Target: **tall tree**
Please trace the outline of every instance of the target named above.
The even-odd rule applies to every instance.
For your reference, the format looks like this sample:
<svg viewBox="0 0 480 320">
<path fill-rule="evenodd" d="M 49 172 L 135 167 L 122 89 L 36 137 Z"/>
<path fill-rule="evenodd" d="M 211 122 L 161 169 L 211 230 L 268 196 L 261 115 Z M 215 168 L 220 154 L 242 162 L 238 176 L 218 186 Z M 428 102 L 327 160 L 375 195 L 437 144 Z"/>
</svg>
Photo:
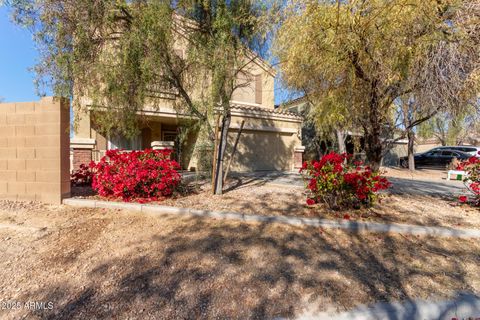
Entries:
<svg viewBox="0 0 480 320">
<path fill-rule="evenodd" d="M 77 116 L 82 114 L 80 99 L 89 98 L 93 107 L 103 111 L 95 117 L 106 132 L 114 128 L 127 136 L 133 136 L 138 130 L 138 114 L 144 107 L 158 108 L 167 102 L 180 113 L 198 119 L 198 123 L 208 131 L 203 135 L 212 137 L 213 113 L 218 112 L 222 114 L 221 141 L 217 155 L 220 165 L 216 193 L 222 193 L 222 165 L 227 141 L 226 137 L 231 120 L 230 103 L 233 92 L 238 88 L 248 84 L 252 60 L 258 59 L 267 33 L 265 11 L 272 8 L 261 1 L 239 0 L 232 1 L 196 0 L 182 0 L 176 1 L 158 0 L 9 0 L 15 21 L 32 29 L 40 54 L 40 60 L 35 68 L 38 87 L 51 86 L 55 95 L 72 97 Z"/>
<path fill-rule="evenodd" d="M 333 106 L 334 113 L 340 112 L 351 124 L 360 126 L 363 130 L 367 157 L 373 167 L 378 170 L 383 156 L 396 137 L 392 134 L 397 132 L 395 100 L 414 94 L 417 109 L 421 108 L 423 112 L 417 112 L 409 125 L 403 128 L 405 133 L 442 110 L 460 108 L 464 101 L 471 100 L 478 96 L 480 55 L 480 29 L 477 24 L 480 14 L 480 1 L 454 0 L 370 0 L 332 1 L 294 0 L 286 12 L 286 19 L 277 36 L 277 52 L 280 57 L 284 80 L 293 88 L 302 89 L 317 96 L 320 101 L 330 100 L 333 95 L 340 103 Z M 322 113 L 330 113 L 328 109 L 320 109 Z"/>
<path fill-rule="evenodd" d="M 480 138 L 480 114 L 474 107 L 468 107 L 466 112 L 455 114 L 448 113 L 446 112 L 437 114 L 437 115 L 424 123 L 419 127 L 418 134 L 420 138 L 428 139 L 433 138 L 437 140 L 437 142 L 444 146 L 451 145 L 471 144 L 478 145 Z"/>
</svg>

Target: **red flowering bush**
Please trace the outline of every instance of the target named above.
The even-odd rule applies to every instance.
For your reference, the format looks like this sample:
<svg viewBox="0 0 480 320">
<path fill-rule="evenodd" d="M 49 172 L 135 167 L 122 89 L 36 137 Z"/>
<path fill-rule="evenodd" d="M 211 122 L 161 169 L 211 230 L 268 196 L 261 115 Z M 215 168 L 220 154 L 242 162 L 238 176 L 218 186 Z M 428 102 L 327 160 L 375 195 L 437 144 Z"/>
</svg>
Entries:
<svg viewBox="0 0 480 320">
<path fill-rule="evenodd" d="M 91 163 L 90 166 L 95 173 L 93 179 L 92 185 L 93 189 L 97 191 L 100 196 L 120 198 L 124 201 L 128 202 L 134 200 L 141 202 L 155 201 L 165 197 L 171 196 L 180 183 L 181 177 L 177 170 L 181 168 L 176 161 L 170 159 L 171 150 L 157 150 L 147 149 L 142 151 L 121 152 L 120 150 L 111 150 L 107 151 L 105 156 L 97 163 Z"/>
<path fill-rule="evenodd" d="M 321 202 L 325 202 L 330 208 L 335 209 L 342 207 L 357 207 L 363 204 L 369 206 L 375 202 L 378 196 L 378 191 L 386 189 L 391 185 L 386 178 L 380 176 L 378 172 L 373 172 L 369 166 L 363 166 L 362 162 L 349 163 L 349 157 L 345 154 L 338 154 L 333 152 L 324 156 L 318 161 L 305 162 L 300 171 L 303 175 L 309 195 L 306 204 L 311 205 Z"/>
<path fill-rule="evenodd" d="M 89 186 L 92 184 L 93 174 L 92 170 L 89 166 L 85 164 L 81 164 L 78 169 L 74 171 L 71 175 L 71 183 L 76 186 Z"/>
<path fill-rule="evenodd" d="M 456 169 L 459 170 L 466 171 L 466 175 L 464 179 L 464 182 L 473 196 L 474 198 L 474 203 L 476 206 L 480 206 L 480 159 L 474 156 L 458 164 Z M 459 201 L 463 203 L 468 202 L 468 198 L 465 194 L 459 197 Z"/>
</svg>

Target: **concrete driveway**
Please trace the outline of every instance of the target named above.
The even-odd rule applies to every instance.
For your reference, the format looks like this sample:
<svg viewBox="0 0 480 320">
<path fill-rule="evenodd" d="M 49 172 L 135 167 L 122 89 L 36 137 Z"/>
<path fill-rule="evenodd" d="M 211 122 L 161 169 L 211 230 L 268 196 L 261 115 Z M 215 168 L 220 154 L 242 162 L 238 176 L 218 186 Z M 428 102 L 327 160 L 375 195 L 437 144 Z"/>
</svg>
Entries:
<svg viewBox="0 0 480 320">
<path fill-rule="evenodd" d="M 390 177 L 388 178 L 392 183 L 392 187 L 390 190 L 391 193 L 398 194 L 423 195 L 434 196 L 451 197 L 455 197 L 462 194 L 466 191 L 466 187 L 462 181 L 450 180 L 451 181 L 443 180 L 444 181 L 430 180 L 407 179 Z"/>
<path fill-rule="evenodd" d="M 388 191 L 395 194 L 424 195 L 429 196 L 452 197 L 456 197 L 466 191 L 466 188 L 462 181 L 450 180 L 451 181 L 435 179 L 430 180 L 415 178 L 409 178 L 387 177 L 392 183 L 392 188 Z M 232 173 L 230 178 L 240 180 L 242 185 L 250 183 L 268 183 L 291 186 L 305 186 L 302 177 L 299 173 L 290 172 L 266 171 L 265 172 L 243 173 Z"/>
</svg>

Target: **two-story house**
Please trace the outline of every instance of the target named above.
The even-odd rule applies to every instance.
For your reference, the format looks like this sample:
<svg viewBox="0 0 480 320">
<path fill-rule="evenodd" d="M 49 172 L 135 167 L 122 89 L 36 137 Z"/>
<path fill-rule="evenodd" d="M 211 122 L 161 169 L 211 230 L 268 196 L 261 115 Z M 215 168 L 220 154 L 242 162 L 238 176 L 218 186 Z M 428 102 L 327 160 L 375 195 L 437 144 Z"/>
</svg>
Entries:
<svg viewBox="0 0 480 320">
<path fill-rule="evenodd" d="M 249 77 L 239 75 L 238 81 L 244 84 L 234 91 L 231 101 L 232 111 L 232 120 L 229 132 L 229 145 L 230 149 L 233 144 L 241 123 L 245 121 L 231 169 L 233 171 L 244 171 L 273 170 L 290 171 L 301 166 L 303 148 L 301 138 L 302 117 L 295 113 L 275 110 L 274 105 L 274 83 L 275 71 L 270 65 L 260 58 L 251 59 L 247 68 Z M 106 150 L 113 149 L 136 150 L 150 148 L 174 148 L 182 168 L 188 170 L 202 169 L 202 165 L 199 160 L 205 152 L 205 146 L 200 146 L 197 132 L 190 132 L 186 137 L 178 138 L 183 126 L 191 125 L 195 119 L 184 117 L 174 109 L 175 94 L 162 100 L 160 107 L 152 108 L 146 105 L 139 113 L 142 119 L 142 126 L 138 135 L 132 139 L 127 139 L 121 135 L 109 136 L 102 134 L 95 120 L 95 113 L 89 106 L 90 102 L 88 98 L 81 98 L 82 113 L 77 115 L 78 122 L 71 143 L 71 148 L 73 152 L 73 168 L 77 167 L 82 163 L 87 163 L 92 160 L 97 161 L 103 156 Z M 212 151 L 210 146 L 209 155 L 205 158 L 211 157 Z M 230 153 L 227 148 L 227 161 Z"/>
</svg>

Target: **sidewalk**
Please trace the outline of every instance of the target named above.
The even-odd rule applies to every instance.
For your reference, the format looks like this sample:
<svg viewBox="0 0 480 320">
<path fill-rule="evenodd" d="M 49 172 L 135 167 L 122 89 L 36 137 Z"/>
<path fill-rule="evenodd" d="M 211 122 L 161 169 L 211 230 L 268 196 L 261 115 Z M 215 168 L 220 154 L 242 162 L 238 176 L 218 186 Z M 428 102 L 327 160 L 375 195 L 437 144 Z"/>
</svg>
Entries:
<svg viewBox="0 0 480 320">
<path fill-rule="evenodd" d="M 375 320 L 379 319 L 392 320 L 422 320 L 426 319 L 431 320 L 472 319 L 480 319 L 480 298 L 472 294 L 460 294 L 452 300 L 442 301 L 410 300 L 402 303 L 397 302 L 389 303 L 388 302 L 378 303 L 372 306 L 361 306 L 347 312 L 337 313 L 333 312 L 307 313 L 298 317 L 298 320 L 328 319 L 343 320 Z"/>
</svg>

